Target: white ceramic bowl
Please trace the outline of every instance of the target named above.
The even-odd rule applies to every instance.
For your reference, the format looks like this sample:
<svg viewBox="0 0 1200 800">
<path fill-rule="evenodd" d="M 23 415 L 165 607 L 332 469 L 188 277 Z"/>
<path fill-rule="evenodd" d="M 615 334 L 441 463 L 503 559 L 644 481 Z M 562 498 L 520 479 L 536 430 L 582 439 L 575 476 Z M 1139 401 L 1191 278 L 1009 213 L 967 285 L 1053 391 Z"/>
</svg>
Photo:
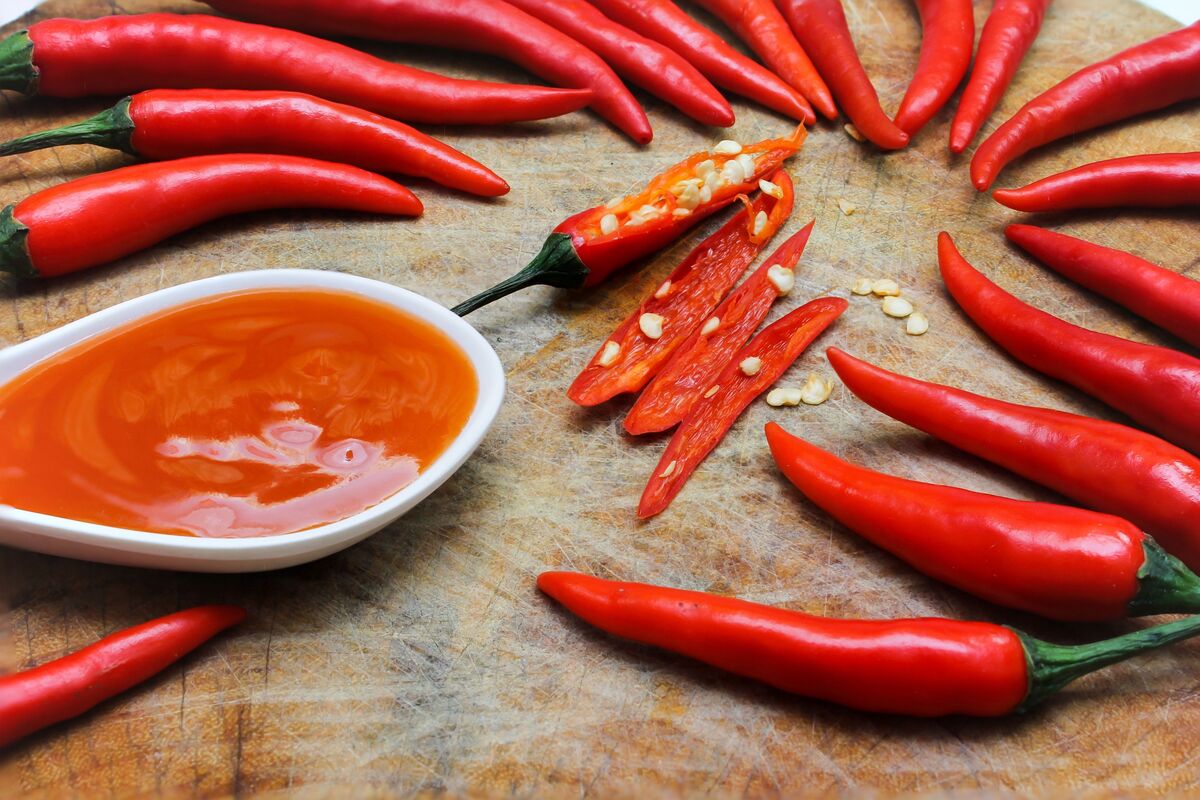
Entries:
<svg viewBox="0 0 1200 800">
<path fill-rule="evenodd" d="M 153 313 L 203 298 L 246 290 L 296 288 L 350 292 L 396 307 L 436 326 L 465 351 L 478 377 L 478 399 L 463 430 L 445 452 L 409 485 L 372 508 L 345 519 L 299 532 L 259 538 L 198 538 L 131 530 L 77 521 L 0 505 L 0 544 L 60 556 L 134 566 L 206 572 L 245 572 L 275 569 L 312 561 L 345 548 L 384 528 L 419 503 L 451 476 L 476 449 L 496 417 L 504 396 L 505 380 L 502 366 L 494 350 L 478 332 L 451 311 L 415 293 L 382 282 L 334 272 L 284 269 L 231 273 L 172 287 L 105 309 L 36 338 L 0 351 L 0 383 L 7 382 L 33 364 L 77 343 Z"/>
</svg>

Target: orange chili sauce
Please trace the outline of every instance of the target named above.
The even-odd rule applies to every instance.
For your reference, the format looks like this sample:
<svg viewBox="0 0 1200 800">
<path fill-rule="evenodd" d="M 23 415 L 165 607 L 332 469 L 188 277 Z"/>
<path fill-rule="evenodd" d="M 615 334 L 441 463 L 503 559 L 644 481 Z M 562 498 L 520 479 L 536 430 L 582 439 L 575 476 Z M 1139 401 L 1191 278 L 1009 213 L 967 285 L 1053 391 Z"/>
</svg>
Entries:
<svg viewBox="0 0 1200 800">
<path fill-rule="evenodd" d="M 476 401 L 479 383 L 467 355 L 441 331 L 416 317 L 354 294 L 311 290 L 265 290 L 230 294 L 173 308 L 67 349 L 32 367 L 0 390 L 0 501 L 14 507 L 82 521 L 155 532 L 212 537 L 252 537 L 292 532 L 345 518 L 377 504 L 410 483 L 446 449 L 464 427 Z"/>
</svg>

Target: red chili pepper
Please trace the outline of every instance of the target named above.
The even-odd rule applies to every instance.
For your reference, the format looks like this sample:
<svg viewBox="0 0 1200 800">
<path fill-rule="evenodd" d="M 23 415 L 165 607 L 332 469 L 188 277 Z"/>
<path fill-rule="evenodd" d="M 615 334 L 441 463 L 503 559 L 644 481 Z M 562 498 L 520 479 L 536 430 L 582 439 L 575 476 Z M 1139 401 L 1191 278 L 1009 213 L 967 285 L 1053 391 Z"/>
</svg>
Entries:
<svg viewBox="0 0 1200 800">
<path fill-rule="evenodd" d="M 1015 500 L 951 487 L 906 480 L 855 466 L 769 423 L 765 432 L 775 461 L 790 481 L 814 503 L 853 531 L 925 574 L 992 602 L 1065 621 L 1098 621 L 1138 615 L 1200 611 L 1200 579 L 1130 522 L 1112 516 L 1063 505 Z"/>
<path fill-rule="evenodd" d="M 895 620 L 847 620 L 826 618 L 706 593 L 606 580 L 569 572 L 542 572 L 537 587 L 586 622 L 616 636 L 668 650 L 791 693 L 824 700 L 866 711 L 929 717 L 957 714 L 996 716 L 1028 710 L 1083 675 L 1156 648 L 1200 634 L 1200 617 L 1191 617 L 1094 643 L 1066 647 L 1046 642 L 1005 626 L 934 618 Z"/>
<path fill-rule="evenodd" d="M 680 491 L 692 473 L 715 447 L 749 404 L 779 378 L 805 350 L 849 306 L 843 298 L 826 297 L 814 300 L 792 311 L 764 329 L 731 358 L 709 389 L 701 395 L 672 437 L 642 495 L 638 510 L 639 518 L 647 518 L 662 512 Z M 753 360 L 752 369 L 747 362 Z"/>
<path fill-rule="evenodd" d="M 881 148 L 891 150 L 905 147 L 909 142 L 909 135 L 898 128 L 882 109 L 876 92 L 862 65 L 852 39 L 840 0 L 776 0 L 796 37 L 827 83 L 839 105 L 862 135 Z"/>
<path fill-rule="evenodd" d="M 950 237 L 943 232 L 939 237 L 938 249 L 942 275 L 948 290 L 966 314 L 1010 355 L 1040 372 L 1067 383 L 1121 411 L 1167 439 L 1193 452 L 1200 452 L 1200 360 L 1172 349 L 1145 344 L 1081 328 L 1027 305 L 986 278 L 961 256 Z"/>
<path fill-rule="evenodd" d="M 983 29 L 970 79 L 964 91 L 951 127 L 950 148 L 953 153 L 963 153 L 999 103 L 1012 81 L 1024 57 L 1038 36 L 1047 9 L 1052 0 L 996 0 Z"/>
<path fill-rule="evenodd" d="M 594 286 L 619 269 L 666 246 L 703 219 L 757 188 L 760 179 L 775 172 L 785 159 L 799 151 L 807 134 L 802 125 L 788 139 L 773 139 L 742 147 L 740 152 L 701 152 L 693 155 L 654 178 L 643 191 L 579 213 L 561 222 L 547 239 L 538 255 L 521 271 L 451 309 L 462 316 L 518 290 L 538 284 L 570 289 Z M 747 176 L 742 168 L 735 176 L 729 164 L 744 156 L 753 161 L 753 172 Z M 697 176 L 707 182 L 696 197 L 681 188 Z M 707 175 L 726 176 L 718 182 Z"/>
<path fill-rule="evenodd" d="M 1165 207 L 1200 205 L 1200 152 L 1133 156 L 1093 163 L 1045 178 L 1021 188 L 998 190 L 992 194 L 995 200 L 1015 210 L 1026 212 L 1049 212 L 1122 206 Z"/>
<path fill-rule="evenodd" d="M 616 328 L 569 387 L 567 396 L 581 406 L 595 406 L 620 394 L 640 391 L 693 332 L 699 330 L 712 311 L 743 274 L 769 240 L 790 215 L 794 201 L 792 182 L 785 172 L 781 171 L 770 178 L 783 192 L 779 200 L 763 194 L 713 234 L 698 244 L 672 272 L 665 282 Z M 658 336 L 647 333 L 642 321 L 653 318 Z M 765 220 L 757 235 L 754 230 L 760 216 Z"/>
<path fill-rule="evenodd" d="M 706 125 L 725 127 L 732 126 L 736 118 L 729 103 L 720 93 L 691 63 L 669 48 L 613 21 L 585 0 L 507 0 L 511 4 L 540 19 L 589 48 L 607 62 L 617 73 L 671 104 L 688 116 Z"/>
<path fill-rule="evenodd" d="M 234 606 L 201 606 L 165 616 L 111 635 L 77 652 L 23 672 L 0 676 L 0 748 L 51 725 L 81 715 L 102 702 L 152 677 L 220 632 L 242 621 L 246 611 Z"/>
<path fill-rule="evenodd" d="M 800 259 L 815 223 L 811 223 L 787 240 L 749 277 L 722 301 L 710 318 L 717 320 L 713 329 L 706 332 L 703 327 L 694 331 L 663 366 L 635 403 L 624 420 L 624 428 L 629 434 L 636 435 L 667 430 L 683 421 L 704 392 L 709 390 L 720 372 L 744 345 L 781 295 L 781 289 L 773 280 L 773 270 L 785 269 L 791 272 Z"/>
<path fill-rule="evenodd" d="M 483 52 L 511 60 L 543 78 L 563 86 L 588 89 L 593 93 L 591 107 L 640 145 L 651 141 L 653 132 L 643 109 L 609 66 L 601 58 L 579 42 L 503 0 L 279 0 L 203 0 L 209 5 L 227 13 L 261 22 L 321 35 L 352 36 L 366 39 L 414 43 Z"/>
<path fill-rule="evenodd" d="M 776 111 L 808 124 L 814 124 L 816 118 L 812 108 L 802 95 L 777 76 L 731 47 L 718 36 L 668 0 L 590 0 L 607 16 L 647 37 L 667 46 L 689 61 L 716 85 L 744 96 Z"/>
<path fill-rule="evenodd" d="M 1054 490 L 1086 506 L 1130 520 L 1193 570 L 1200 569 L 1200 459 L 1150 434 L 1115 423 L 1060 411 L 1014 404 L 894 374 L 854 358 L 836 348 L 828 350 L 829 360 L 848 388 L 861 399 L 887 415 Z"/>
<path fill-rule="evenodd" d="M 203 15 L 141 14 L 112 16 L 89 20 L 46 19 L 0 42 L 0 88 L 51 97 L 118 96 L 155 88 L 265 89 L 303 92 L 413 122 L 440 124 L 497 124 L 558 116 L 585 107 L 592 98 L 590 90 L 511 85 L 456 79 L 388 62 L 344 46 L 295 32 Z"/>
<path fill-rule="evenodd" d="M 422 204 L 408 189 L 385 178 L 351 166 L 289 156 L 255 155 L 215 155 L 136 165 L 78 179 L 42 191 L 0 211 L 0 268 L 27 277 L 51 277 L 105 263 L 145 248 L 181 231 L 223 216 L 257 210 L 280 208 L 339 208 L 379 214 L 420 215 Z"/>
<path fill-rule="evenodd" d="M 358 166 L 374 172 L 402 173 L 421 177 L 482 196 L 500 196 L 510 191 L 507 183 L 488 168 L 451 147 L 404 124 L 367 111 L 298 93 L 225 90 L 152 90 L 134 95 L 89 119 L 49 131 L 37 132 L 0 145 L 0 156 L 71 144 L 89 144 L 118 149 L 152 160 L 166 160 L 196 155 L 227 153 L 266 153 L 296 155 Z"/>
<path fill-rule="evenodd" d="M 1006 165 L 1033 149 L 1062 138 L 1200 96 L 1200 22 L 1147 41 L 1079 71 L 1027 103 L 1009 120 L 983 142 L 972 159 L 971 174 L 974 185 L 981 191 L 987 189 Z"/>
<path fill-rule="evenodd" d="M 947 102 L 969 69 L 974 45 L 974 18 L 971 0 L 918 0 L 917 4 L 923 28 L 923 37 L 916 71 L 895 118 L 895 124 L 911 137 L 924 127 Z"/>
<path fill-rule="evenodd" d="M 1008 238 L 1055 271 L 1125 307 L 1195 346 L 1200 347 L 1200 283 L 1131 254 L 1028 225 L 1009 225 L 1005 232 Z"/>
<path fill-rule="evenodd" d="M 768 67 L 799 92 L 828 119 L 836 119 L 838 112 L 828 88 L 772 0 L 696 0 L 699 5 L 720 19 L 762 59 Z"/>
</svg>

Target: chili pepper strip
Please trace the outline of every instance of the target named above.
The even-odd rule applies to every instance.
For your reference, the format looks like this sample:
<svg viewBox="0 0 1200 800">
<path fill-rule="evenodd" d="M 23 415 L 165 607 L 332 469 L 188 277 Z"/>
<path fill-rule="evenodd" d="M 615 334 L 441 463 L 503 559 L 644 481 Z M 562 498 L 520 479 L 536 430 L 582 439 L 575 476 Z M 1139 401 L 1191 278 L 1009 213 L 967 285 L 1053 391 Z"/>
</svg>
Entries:
<svg viewBox="0 0 1200 800">
<path fill-rule="evenodd" d="M 909 142 L 909 135 L 896 126 L 880 106 L 878 95 L 863 67 L 852 39 L 840 0 L 776 0 L 796 37 L 830 88 L 838 104 L 861 134 L 882 149 L 893 150 L 905 147 Z"/>
<path fill-rule="evenodd" d="M 51 19 L 38 22 L 0 42 L 0 88 L 51 97 L 120 96 L 147 89 L 171 88 L 246 89 L 299 91 L 411 122 L 438 124 L 497 124 L 559 116 L 585 107 L 592 98 L 591 90 L 512 85 L 455 79 L 378 59 L 345 46 L 296 32 L 203 15 L 140 14 L 112 16 L 89 20 Z"/>
<path fill-rule="evenodd" d="M 538 588 L 586 622 L 615 636 L 668 650 L 788 692 L 865 711 L 927 717 L 950 715 L 998 716 L 1030 709 L 1082 676 L 1137 655 L 1200 634 L 1200 617 L 1190 617 L 1099 642 L 1070 646 L 1051 644 L 1002 625 L 933 618 L 889 620 L 850 620 L 827 618 L 706 593 L 601 579 L 577 573 L 545 572 L 538 577 Z"/>
<path fill-rule="evenodd" d="M 983 29 L 971 75 L 962 95 L 951 127 L 950 148 L 955 154 L 964 152 L 995 109 L 1011 83 L 1022 61 L 1039 34 L 1050 0 L 996 0 Z"/>
<path fill-rule="evenodd" d="M 1033 149 L 1062 138 L 1200 96 L 1200 82 L 1195 78 L 1200 71 L 1200 22 L 1137 45 L 1077 72 L 1029 102 L 982 143 L 973 157 L 971 165 L 972 181 L 979 191 L 987 189 L 1006 165 Z"/>
<path fill-rule="evenodd" d="M 393 215 L 420 215 L 422 204 L 408 189 L 385 178 L 351 166 L 291 156 L 265 155 L 211 155 L 131 166 L 77 179 L 42 191 L 0 211 L 0 268 L 25 277 L 51 277 L 105 263 L 145 248 L 182 231 L 223 216 L 257 210 L 281 208 L 334 208 Z"/>
<path fill-rule="evenodd" d="M 993 194 L 994 199 L 1006 206 L 1022 212 L 1050 212 L 1125 206 L 1151 207 L 1200 206 L 1200 152 L 1187 153 L 1143 155 L 1120 158 L 1093 163 L 1045 178 L 1021 188 L 996 190 Z"/>
<path fill-rule="evenodd" d="M 81 715 L 105 700 L 123 692 L 155 675 L 220 632 L 242 621 L 246 611 L 234 606 L 201 606 L 168 615 L 111 635 L 79 651 L 23 672 L 0 676 L 0 748 L 51 725 Z"/>
<path fill-rule="evenodd" d="M 947 102 L 969 69 L 974 45 L 974 18 L 971 0 L 916 0 L 923 29 L 923 36 L 917 68 L 895 118 L 895 124 L 911 137 L 924 127 Z"/>
<path fill-rule="evenodd" d="M 1200 459 L 1153 435 L 1120 424 L 1055 410 L 1014 404 L 891 373 L 854 358 L 836 348 L 828 350 L 829 360 L 848 388 L 863 401 L 894 418 L 1054 490 L 1090 508 L 1127 519 L 1152 536 L 1166 550 L 1194 570 L 1200 569 Z"/>
<path fill-rule="evenodd" d="M 611 68 L 595 53 L 576 40 L 503 0 L 351 0 L 204 0 L 209 5 L 242 18 L 321 35 L 351 36 L 374 40 L 406 42 L 482 52 L 509 59 L 550 82 L 569 87 L 588 89 L 593 93 L 590 107 L 639 144 L 649 143 L 654 133 L 642 108 Z"/>
<path fill-rule="evenodd" d="M 709 319 L 716 321 L 711 331 L 702 327 L 691 334 L 664 365 L 639 397 L 624 420 L 624 429 L 633 436 L 667 430 L 683 421 L 704 392 L 709 391 L 717 376 L 738 350 L 744 346 L 779 297 L 784 296 L 794 276 L 794 268 L 804 251 L 815 223 L 811 222 L 783 244 L 753 273 L 722 301 Z"/>
<path fill-rule="evenodd" d="M 827 119 L 837 119 L 838 112 L 830 91 L 772 0 L 697 0 L 698 5 L 712 13 L 726 25 L 756 53 L 771 70 L 802 94 Z"/>
<path fill-rule="evenodd" d="M 1118 303 L 1195 346 L 1200 348 L 1200 283 L 1129 253 L 1105 247 L 1058 233 L 1028 225 L 1009 225 L 1005 232 L 1008 239 L 1060 274 Z"/>
<path fill-rule="evenodd" d="M 594 286 L 621 268 L 668 245 L 700 221 L 759 187 L 759 180 L 774 173 L 785 160 L 800 150 L 807 133 L 802 125 L 789 138 L 766 140 L 752 145 L 724 147 L 695 154 L 655 177 L 642 191 L 578 213 L 561 222 L 548 237 L 538 255 L 518 273 L 452 308 L 454 312 L 462 316 L 516 291 L 538 284 L 570 289 Z M 698 192 L 692 182 L 698 178 L 703 182 Z"/>
<path fill-rule="evenodd" d="M 0 145 L 0 157 L 69 144 L 91 144 L 125 151 L 152 160 L 166 160 L 196 155 L 227 153 L 263 153 L 296 155 L 357 166 L 375 172 L 400 173 L 426 178 L 448 186 L 485 197 L 507 194 L 510 186 L 490 169 L 453 148 L 400 122 L 357 108 L 298 93 L 199 89 L 195 90 L 149 90 L 127 98 L 91 118 L 53 130 L 33 133 Z"/>
<path fill-rule="evenodd" d="M 766 107 L 808 124 L 816 122 L 815 113 L 803 95 L 758 63 L 744 56 L 669 0 L 591 0 L 592 4 L 619 23 L 670 48 L 686 59 L 716 85 L 746 97 Z"/>
<path fill-rule="evenodd" d="M 1170 348 L 1145 344 L 1081 328 L 1027 305 L 986 278 L 962 257 L 947 233 L 939 235 L 938 250 L 942 276 L 948 290 L 962 309 L 988 336 L 1013 357 L 1044 374 L 1067 383 L 1104 402 L 1167 439 L 1195 453 L 1200 452 L 1200 360 Z"/>
<path fill-rule="evenodd" d="M 644 519 L 662 512 L 680 491 L 692 473 L 715 447 L 749 404 L 776 381 L 820 334 L 840 316 L 849 304 L 844 299 L 824 296 L 792 311 L 764 329 L 731 358 L 710 389 L 701 396 L 674 434 L 645 489 L 638 508 L 638 516 Z M 752 370 L 747 369 L 748 362 L 755 364 Z"/>
<path fill-rule="evenodd" d="M 773 455 L 782 472 L 805 496 L 844 525 L 925 574 L 992 602 L 1064 621 L 1096 621 L 1165 613 L 1194 613 L 1200 610 L 1200 579 L 1130 522 L 1113 516 L 1062 505 L 1023 501 L 895 477 L 852 465 L 770 423 L 765 433 Z"/>
</svg>

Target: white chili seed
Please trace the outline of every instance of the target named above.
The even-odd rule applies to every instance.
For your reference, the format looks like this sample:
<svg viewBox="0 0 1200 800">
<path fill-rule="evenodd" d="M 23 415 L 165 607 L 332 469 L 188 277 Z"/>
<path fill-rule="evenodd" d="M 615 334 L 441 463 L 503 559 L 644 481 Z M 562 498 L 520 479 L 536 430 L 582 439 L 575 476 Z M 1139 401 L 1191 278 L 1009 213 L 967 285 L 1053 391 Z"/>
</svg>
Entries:
<svg viewBox="0 0 1200 800">
<path fill-rule="evenodd" d="M 715 331 L 720 326 L 720 319 L 714 316 L 709 318 L 704 324 L 700 331 L 701 335 L 706 336 Z"/>
<path fill-rule="evenodd" d="M 755 160 L 751 155 L 744 153 L 737 156 L 735 160 L 744 176 L 744 180 L 748 180 L 755 174 L 757 167 Z"/>
<path fill-rule="evenodd" d="M 778 185 L 765 179 L 759 179 L 759 189 L 765 194 L 776 199 L 782 199 L 784 195 L 782 188 Z"/>
<path fill-rule="evenodd" d="M 866 140 L 864 135 L 852 124 L 846 124 L 844 127 L 845 132 L 852 138 L 860 143 Z"/>
<path fill-rule="evenodd" d="M 864 278 L 859 278 L 854 283 L 851 289 L 852 294 L 863 296 L 872 294 L 874 281 Z"/>
<path fill-rule="evenodd" d="M 738 142 L 731 140 L 721 140 L 713 149 L 714 153 L 722 155 L 736 155 L 742 152 L 742 147 Z"/>
<path fill-rule="evenodd" d="M 615 232 L 619 226 L 619 221 L 616 215 L 611 213 L 603 216 L 600 221 L 600 229 L 602 234 L 606 235 Z"/>
<path fill-rule="evenodd" d="M 898 318 L 905 318 L 912 314 L 914 309 L 911 303 L 902 297 L 888 296 L 883 299 L 882 305 L 882 309 L 885 314 L 891 317 Z"/>
<path fill-rule="evenodd" d="M 703 396 L 706 399 L 713 397 L 720 389 L 720 384 L 714 385 L 707 390 Z"/>
<path fill-rule="evenodd" d="M 619 344 L 608 340 L 605 344 L 597 361 L 598 365 L 604 367 L 610 366 L 615 363 L 620 353 L 621 349 Z"/>
<path fill-rule="evenodd" d="M 887 278 L 874 281 L 871 286 L 871 292 L 877 296 L 899 296 L 901 292 L 900 287 L 896 281 Z"/>
<path fill-rule="evenodd" d="M 769 280 L 775 287 L 780 296 L 785 296 L 794 288 L 795 282 L 795 275 L 793 270 L 777 264 L 769 267 L 767 274 Z"/>
<path fill-rule="evenodd" d="M 662 336 L 665 319 L 663 316 L 652 313 L 643 313 L 639 318 L 639 327 L 643 334 L 650 339 L 657 340 Z"/>
<path fill-rule="evenodd" d="M 831 395 L 833 388 L 832 382 L 816 374 L 810 374 L 801 390 L 801 401 L 808 405 L 819 405 L 825 402 Z"/>
<path fill-rule="evenodd" d="M 921 312 L 915 311 L 906 319 L 906 334 L 917 336 L 925 334 L 930 326 L 927 317 Z"/>
<path fill-rule="evenodd" d="M 657 299 L 664 299 L 670 293 L 672 286 L 672 282 L 668 279 L 657 289 L 653 296 Z"/>
<path fill-rule="evenodd" d="M 762 360 L 757 357 L 748 357 L 740 362 L 739 367 L 742 373 L 747 376 L 754 376 L 761 370 L 762 364 Z"/>
<path fill-rule="evenodd" d="M 759 211 L 756 215 L 753 223 L 752 234 L 754 236 L 759 236 L 765 229 L 769 220 L 767 213 L 764 211 Z"/>
<path fill-rule="evenodd" d="M 709 174 L 715 171 L 716 167 L 715 162 L 711 159 L 707 159 L 697 164 L 694 170 L 696 175 L 701 178 L 705 177 Z"/>
<path fill-rule="evenodd" d="M 674 473 L 676 468 L 677 462 L 676 460 L 672 460 L 668 465 L 664 471 L 659 475 L 659 478 L 664 479 L 670 478 Z"/>
</svg>

